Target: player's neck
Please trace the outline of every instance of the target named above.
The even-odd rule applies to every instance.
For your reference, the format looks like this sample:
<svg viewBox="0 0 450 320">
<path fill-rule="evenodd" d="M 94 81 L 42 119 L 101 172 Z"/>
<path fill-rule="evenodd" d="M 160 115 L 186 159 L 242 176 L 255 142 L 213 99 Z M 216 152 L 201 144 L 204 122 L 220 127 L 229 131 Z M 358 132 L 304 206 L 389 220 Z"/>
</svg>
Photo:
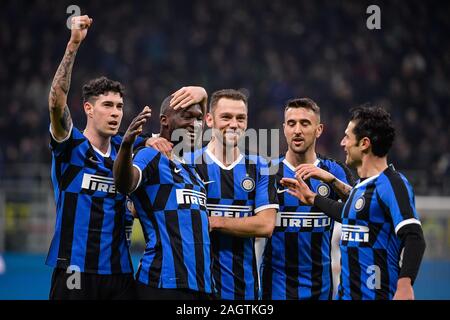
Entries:
<svg viewBox="0 0 450 320">
<path fill-rule="evenodd" d="M 288 162 L 295 167 L 296 167 L 301 164 L 314 164 L 317 159 L 317 156 L 314 149 L 309 149 L 307 152 L 303 153 L 298 153 L 294 152 L 290 149 L 288 149 L 288 150 L 285 157 Z"/>
<path fill-rule="evenodd" d="M 83 133 L 84 136 L 88 139 L 91 144 L 92 145 L 99 150 L 104 154 L 107 154 L 108 151 L 110 146 L 111 136 L 106 137 L 101 135 L 97 133 L 92 129 L 89 129 L 87 126 Z"/>
<path fill-rule="evenodd" d="M 218 161 L 220 161 L 223 165 L 228 166 L 235 162 L 238 158 L 240 154 L 240 150 L 237 146 L 231 147 L 224 146 L 224 145 L 220 143 L 217 139 L 213 139 L 207 146 L 208 150 L 216 157 Z"/>
<path fill-rule="evenodd" d="M 382 172 L 388 167 L 387 162 L 387 157 L 378 157 L 372 154 L 369 154 L 364 156 L 359 167 L 357 167 L 357 172 L 359 177 L 362 178 L 366 178 L 378 175 Z"/>
</svg>

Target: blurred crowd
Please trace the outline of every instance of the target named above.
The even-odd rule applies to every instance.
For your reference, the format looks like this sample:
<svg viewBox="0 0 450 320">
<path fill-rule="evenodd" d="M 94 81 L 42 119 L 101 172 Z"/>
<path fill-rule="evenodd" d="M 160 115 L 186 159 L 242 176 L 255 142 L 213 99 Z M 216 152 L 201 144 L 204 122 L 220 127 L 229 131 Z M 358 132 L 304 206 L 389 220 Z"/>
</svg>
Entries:
<svg viewBox="0 0 450 320">
<path fill-rule="evenodd" d="M 192 84 L 204 86 L 209 93 L 222 88 L 243 89 L 249 96 L 249 128 L 282 128 L 283 102 L 292 97 L 311 97 L 321 107 L 325 131 L 319 142 L 319 152 L 343 161 L 344 155 L 339 143 L 347 122 L 349 108 L 368 102 L 384 106 L 392 113 L 397 129 L 397 138 L 390 157 L 396 168 L 408 174 L 420 194 L 450 194 L 450 125 L 450 42 L 447 37 L 450 33 L 449 4 L 445 2 L 421 1 L 271 1 L 267 0 L 181 1 L 101 1 L 79 2 L 82 14 L 89 14 L 95 21 L 78 53 L 74 68 L 68 103 L 76 126 L 83 129 L 85 122 L 81 101 L 81 87 L 87 80 L 102 75 L 121 81 L 127 89 L 125 112 L 122 129 L 126 128 L 133 115 L 146 105 L 151 105 L 157 115 L 161 100 L 179 87 Z M 51 81 L 64 52 L 70 33 L 66 26 L 68 1 L 0 1 L 0 97 L 2 102 L 0 122 L 0 175 L 8 174 L 8 164 L 50 163 L 47 99 Z M 376 3 L 381 9 L 381 30 L 368 30 L 366 7 Z M 158 132 L 158 120 L 155 115 L 148 127 L 149 131 Z"/>
</svg>

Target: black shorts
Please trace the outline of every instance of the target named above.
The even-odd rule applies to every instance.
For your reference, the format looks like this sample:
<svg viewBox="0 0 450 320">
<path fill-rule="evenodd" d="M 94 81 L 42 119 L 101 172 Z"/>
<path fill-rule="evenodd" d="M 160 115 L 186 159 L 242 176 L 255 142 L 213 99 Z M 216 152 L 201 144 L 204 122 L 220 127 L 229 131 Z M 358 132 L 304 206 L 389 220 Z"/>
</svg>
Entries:
<svg viewBox="0 0 450 320">
<path fill-rule="evenodd" d="M 137 298 L 140 300 L 212 300 L 212 295 L 204 292 L 201 292 L 188 289 L 174 289 L 156 288 L 148 286 L 136 280 L 136 288 Z"/>
<path fill-rule="evenodd" d="M 67 273 L 65 269 L 55 268 L 53 272 L 49 297 L 50 300 L 130 300 L 136 298 L 136 292 L 135 281 L 132 274 L 122 274 L 104 275 L 85 273 L 82 272 L 77 274 Z"/>
</svg>

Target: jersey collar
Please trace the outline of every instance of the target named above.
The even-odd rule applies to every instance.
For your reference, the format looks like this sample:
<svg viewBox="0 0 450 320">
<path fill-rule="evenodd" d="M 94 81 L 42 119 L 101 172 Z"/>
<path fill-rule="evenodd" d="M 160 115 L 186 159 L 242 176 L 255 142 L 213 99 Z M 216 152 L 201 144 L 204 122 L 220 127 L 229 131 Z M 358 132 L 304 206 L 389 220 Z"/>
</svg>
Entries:
<svg viewBox="0 0 450 320">
<path fill-rule="evenodd" d="M 379 177 L 380 173 L 376 175 L 365 179 L 354 186 L 354 188 L 357 188 L 363 186 Z"/>
<path fill-rule="evenodd" d="M 231 170 L 240 162 L 243 157 L 243 156 L 241 153 L 234 162 L 228 166 L 226 166 L 216 158 L 214 154 L 208 149 L 206 147 L 206 151 L 205 152 L 212 160 L 214 162 L 220 167 L 225 170 Z"/>
<path fill-rule="evenodd" d="M 110 157 L 111 151 L 111 143 L 109 143 L 108 149 L 106 153 L 101 152 L 100 150 L 93 145 L 91 143 L 91 145 L 95 152 L 96 152 L 102 156 L 102 157 L 106 158 Z"/>
</svg>

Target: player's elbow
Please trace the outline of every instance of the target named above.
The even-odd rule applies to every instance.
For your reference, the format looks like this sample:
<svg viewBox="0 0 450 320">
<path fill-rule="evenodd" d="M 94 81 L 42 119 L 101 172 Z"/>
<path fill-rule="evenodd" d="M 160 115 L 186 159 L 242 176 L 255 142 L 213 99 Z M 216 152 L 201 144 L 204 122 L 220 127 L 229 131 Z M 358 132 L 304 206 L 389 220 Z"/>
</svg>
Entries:
<svg viewBox="0 0 450 320">
<path fill-rule="evenodd" d="M 264 224 L 261 228 L 261 234 L 258 236 L 261 237 L 270 238 L 272 235 L 274 230 L 275 224 L 275 220 L 272 221 L 272 219 L 267 219 Z"/>
<path fill-rule="evenodd" d="M 263 211 L 259 213 L 258 212 L 257 218 L 260 219 L 259 227 L 259 231 L 257 236 L 259 237 L 270 238 L 272 235 L 275 227 L 276 219 L 276 210 L 272 209 L 267 209 Z"/>
<path fill-rule="evenodd" d="M 132 191 L 130 190 L 132 189 L 128 188 L 122 184 L 115 182 L 116 188 L 119 193 L 124 194 L 128 194 Z"/>
<path fill-rule="evenodd" d="M 124 194 L 128 194 L 132 191 L 131 188 L 130 183 L 125 179 L 121 178 L 119 173 L 115 170 L 113 172 L 114 182 L 116 189 L 119 193 Z M 116 169 L 116 167 L 113 168 Z"/>
<path fill-rule="evenodd" d="M 275 228 L 266 228 L 263 233 L 260 237 L 270 238 L 272 236 L 273 232 L 273 229 Z"/>
<path fill-rule="evenodd" d="M 134 189 L 133 188 L 132 181 L 131 181 L 128 179 L 123 179 L 119 176 L 114 176 L 114 181 L 117 191 L 123 194 L 127 194 L 131 193 Z"/>
<path fill-rule="evenodd" d="M 53 113 L 59 114 L 61 113 L 64 107 L 64 105 L 60 104 L 62 103 L 56 100 L 58 99 L 53 99 L 49 98 L 49 100 L 48 104 L 50 113 L 55 114 Z"/>
<path fill-rule="evenodd" d="M 63 94 L 63 90 L 58 86 L 52 88 L 49 94 L 48 100 L 49 110 L 52 112 L 57 111 L 65 107 L 67 101 L 66 100 L 66 96 L 67 95 Z"/>
<path fill-rule="evenodd" d="M 259 237 L 270 238 L 272 236 L 274 228 L 272 227 L 265 227 L 258 236 Z"/>
</svg>

